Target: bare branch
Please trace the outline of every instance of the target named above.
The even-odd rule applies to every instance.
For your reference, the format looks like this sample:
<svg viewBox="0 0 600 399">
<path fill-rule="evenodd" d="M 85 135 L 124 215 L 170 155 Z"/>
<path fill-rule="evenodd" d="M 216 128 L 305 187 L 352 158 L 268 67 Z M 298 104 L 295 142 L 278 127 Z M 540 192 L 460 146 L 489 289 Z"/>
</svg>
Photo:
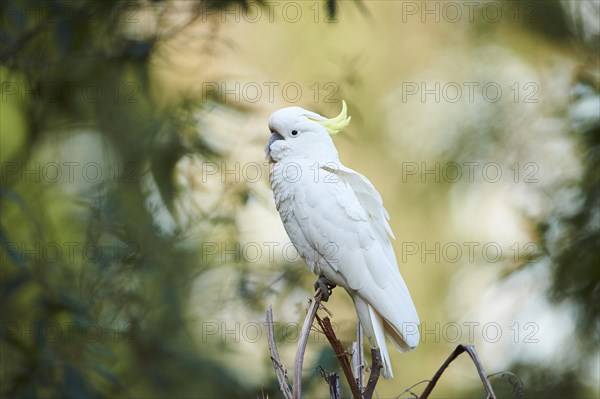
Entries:
<svg viewBox="0 0 600 399">
<path fill-rule="evenodd" d="M 329 386 L 330 394 L 330 398 L 333 399 L 341 399 L 341 388 L 340 381 L 339 377 L 337 373 L 333 372 L 334 373 L 329 373 L 326 377 L 327 382 Z"/>
<path fill-rule="evenodd" d="M 363 399 L 371 399 L 373 395 L 383 364 L 381 356 L 380 349 L 376 348 L 372 348 L 371 351 L 372 359 L 371 370 L 367 386 L 363 395 Z"/>
<path fill-rule="evenodd" d="M 301 399 L 301 381 L 303 360 L 308 338 L 317 310 L 322 299 L 322 293 L 320 289 L 317 289 L 307 313 L 301 332 L 300 336 L 294 364 L 294 372 L 292 390 L 292 397 L 296 399 Z"/>
<path fill-rule="evenodd" d="M 273 332 L 273 319 L 271 306 L 267 310 L 267 330 L 272 362 L 283 394 L 286 399 L 300 399 L 302 393 L 301 384 L 303 360 L 309 335 L 315 318 L 335 352 L 349 385 L 354 399 L 371 399 L 383 365 L 379 349 L 372 349 L 372 362 L 370 378 L 363 396 L 357 382 L 362 376 L 356 379 L 354 375 L 349 356 L 341 342 L 337 337 L 328 317 L 321 319 L 317 314 L 323 297 L 321 290 L 317 289 L 308 309 L 306 317 L 299 337 L 299 341 L 295 359 L 293 381 L 291 390 L 285 376 L 285 371 L 279 359 Z M 336 373 L 327 374 L 322 371 L 329 385 L 331 398 L 339 398 L 341 393 L 339 377 Z M 356 327 L 360 339 L 356 344 L 356 351 L 362 352 L 362 344 L 358 348 L 358 343 L 362 343 L 362 333 L 360 324 Z M 364 365 L 364 360 L 357 365 L 361 375 Z M 363 355 L 359 358 L 364 359 Z"/>
<path fill-rule="evenodd" d="M 464 352 L 467 352 L 475 365 L 484 387 L 488 395 L 488 399 L 497 399 L 488 378 L 487 377 L 481 362 L 473 346 L 471 345 L 458 345 L 457 347 L 443 364 L 433 377 L 421 395 L 420 399 L 427 399 L 445 370 L 458 356 Z"/>
<path fill-rule="evenodd" d="M 345 377 L 348 382 L 354 399 L 361 399 L 361 392 L 354 378 L 350 362 L 342 344 L 336 336 L 328 316 L 322 319 L 317 315 L 317 321 L 335 352 L 344 373 Z"/>
<path fill-rule="evenodd" d="M 280 361 L 274 336 L 273 317 L 272 312 L 272 308 L 270 305 L 267 309 L 266 314 L 268 341 L 269 348 L 273 365 L 280 387 L 280 389 L 286 399 L 293 399 L 292 392 L 286 379 L 285 370 Z"/>
<path fill-rule="evenodd" d="M 339 377 L 335 371 L 331 373 L 327 371 L 321 366 L 319 364 L 318 368 L 322 376 L 328 384 L 330 393 L 330 399 L 341 399 L 341 389 Z"/>
<path fill-rule="evenodd" d="M 354 372 L 354 378 L 357 382 L 360 392 L 362 392 L 364 387 L 364 380 L 365 364 L 362 327 L 360 322 L 357 318 L 357 341 L 352 343 L 352 365 Z"/>
<path fill-rule="evenodd" d="M 478 356 L 474 346 L 470 345 L 465 345 L 465 349 L 470 356 L 473 361 L 475 365 L 483 385 L 485 390 L 488 394 L 488 399 L 496 399 L 496 397 L 490 382 L 484 369 L 481 361 Z"/>
</svg>

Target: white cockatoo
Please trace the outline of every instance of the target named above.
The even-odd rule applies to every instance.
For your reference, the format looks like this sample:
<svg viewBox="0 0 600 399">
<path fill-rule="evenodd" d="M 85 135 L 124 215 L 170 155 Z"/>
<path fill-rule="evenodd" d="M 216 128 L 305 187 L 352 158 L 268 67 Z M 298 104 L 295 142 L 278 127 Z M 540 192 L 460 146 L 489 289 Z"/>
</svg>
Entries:
<svg viewBox="0 0 600 399">
<path fill-rule="evenodd" d="M 419 319 L 408 289 L 399 272 L 395 255 L 389 236 L 394 237 L 388 223 L 389 215 L 383 206 L 382 198 L 368 179 L 359 173 L 341 164 L 338 153 L 330 136 L 339 132 L 348 125 L 347 108 L 343 101 L 342 112 L 337 117 L 330 119 L 298 107 L 289 107 L 278 110 L 270 116 L 268 124 L 272 134 L 267 147 L 267 158 L 272 162 L 271 183 L 276 206 L 290 240 L 309 267 L 319 278 L 315 287 L 320 287 L 326 301 L 333 286 L 342 286 L 352 299 L 365 334 L 371 345 L 381 350 L 384 377 L 393 377 L 385 337 L 386 335 L 400 352 L 413 350 L 419 343 Z"/>
</svg>

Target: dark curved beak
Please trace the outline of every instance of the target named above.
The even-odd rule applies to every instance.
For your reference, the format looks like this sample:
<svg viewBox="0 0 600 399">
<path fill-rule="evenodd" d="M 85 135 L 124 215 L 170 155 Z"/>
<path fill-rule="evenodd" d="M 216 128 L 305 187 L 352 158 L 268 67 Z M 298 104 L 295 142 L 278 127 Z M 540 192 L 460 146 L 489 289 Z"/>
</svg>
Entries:
<svg viewBox="0 0 600 399">
<path fill-rule="evenodd" d="M 271 162 L 275 162 L 274 161 L 271 156 L 270 151 L 271 153 L 271 146 L 275 141 L 280 140 L 284 140 L 283 136 L 276 132 L 272 132 L 272 134 L 269 140 L 266 150 L 267 159 Z"/>
<path fill-rule="evenodd" d="M 268 147 L 270 151 L 271 144 L 272 145 L 275 141 L 280 140 L 284 140 L 283 136 L 276 132 L 272 132 L 272 134 L 269 140 Z"/>
</svg>

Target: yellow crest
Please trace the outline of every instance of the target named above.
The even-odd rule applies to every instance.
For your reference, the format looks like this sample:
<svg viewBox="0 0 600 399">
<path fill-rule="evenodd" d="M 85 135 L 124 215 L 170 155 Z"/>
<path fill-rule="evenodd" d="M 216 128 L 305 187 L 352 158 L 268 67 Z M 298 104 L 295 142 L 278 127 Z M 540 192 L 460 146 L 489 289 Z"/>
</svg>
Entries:
<svg viewBox="0 0 600 399">
<path fill-rule="evenodd" d="M 308 118 L 320 124 L 327 130 L 330 135 L 334 135 L 338 133 L 344 129 L 350 123 L 351 117 L 347 117 L 347 107 L 346 102 L 342 99 L 342 109 L 339 115 L 335 117 L 330 119 L 319 120 L 312 118 Z"/>
</svg>

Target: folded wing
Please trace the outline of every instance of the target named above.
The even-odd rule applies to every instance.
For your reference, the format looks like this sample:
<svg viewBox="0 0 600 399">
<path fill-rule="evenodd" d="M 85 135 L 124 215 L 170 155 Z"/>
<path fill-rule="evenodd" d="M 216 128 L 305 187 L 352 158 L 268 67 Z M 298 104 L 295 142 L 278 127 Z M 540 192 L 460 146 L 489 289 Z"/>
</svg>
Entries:
<svg viewBox="0 0 600 399">
<path fill-rule="evenodd" d="M 318 262 L 320 268 L 328 278 L 343 285 L 352 296 L 357 296 L 373 309 L 381 318 L 381 325 L 398 350 L 407 351 L 416 347 L 419 341 L 418 327 L 419 319 L 408 289 L 398 270 L 395 254 L 388 235 L 393 236 L 388 223 L 389 216 L 383 206 L 381 197 L 367 178 L 356 172 L 339 164 L 321 168 L 326 173 L 332 174 L 330 178 L 320 179 L 312 189 L 299 191 L 294 201 L 295 206 L 294 213 L 305 238 L 318 254 L 318 260 L 303 255 L 309 261 Z M 329 250 L 323 249 L 329 244 Z"/>
</svg>

